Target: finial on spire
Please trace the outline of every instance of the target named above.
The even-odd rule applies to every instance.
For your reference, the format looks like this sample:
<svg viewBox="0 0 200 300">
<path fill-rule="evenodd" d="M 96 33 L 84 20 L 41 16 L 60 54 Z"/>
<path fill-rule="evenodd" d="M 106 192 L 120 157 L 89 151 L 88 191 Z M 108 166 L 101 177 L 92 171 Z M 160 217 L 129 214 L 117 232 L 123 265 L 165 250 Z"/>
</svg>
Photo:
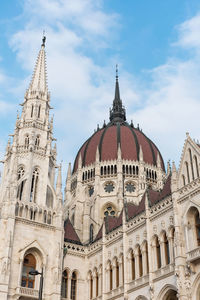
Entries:
<svg viewBox="0 0 200 300">
<path fill-rule="evenodd" d="M 120 98 L 120 94 L 118 78 L 118 66 L 116 63 L 116 75 L 115 92 L 115 97 L 113 101 L 113 106 L 111 110 L 110 111 L 110 121 L 119 122 L 127 121 L 126 120 L 126 112 L 124 106 L 123 108 L 122 100 Z"/>
<path fill-rule="evenodd" d="M 116 64 L 116 81 L 118 81 L 118 64 Z"/>
<path fill-rule="evenodd" d="M 44 29 L 43 32 L 42 45 L 40 46 L 45 47 L 46 38 Z"/>
</svg>

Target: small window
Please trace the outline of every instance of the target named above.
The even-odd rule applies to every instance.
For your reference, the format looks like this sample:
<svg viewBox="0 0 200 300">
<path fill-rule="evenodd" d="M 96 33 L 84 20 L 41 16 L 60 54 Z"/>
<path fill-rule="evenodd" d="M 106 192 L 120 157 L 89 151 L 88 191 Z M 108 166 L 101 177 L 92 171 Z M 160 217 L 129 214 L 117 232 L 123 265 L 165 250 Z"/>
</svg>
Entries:
<svg viewBox="0 0 200 300">
<path fill-rule="evenodd" d="M 114 190 L 114 184 L 112 182 L 108 182 L 108 184 L 107 182 L 104 188 L 105 191 L 109 193 L 113 192 Z"/>
<path fill-rule="evenodd" d="M 135 190 L 135 185 L 131 182 L 130 182 L 126 184 L 125 187 L 126 191 L 130 193 L 134 192 Z"/>
<path fill-rule="evenodd" d="M 68 273 L 66 269 L 63 273 L 62 280 L 62 296 L 63 298 L 67 298 L 68 296 Z"/>
<path fill-rule="evenodd" d="M 104 216 L 115 216 L 116 214 L 115 210 L 112 205 L 108 205 L 108 207 L 107 205 L 104 211 Z"/>
<path fill-rule="evenodd" d="M 88 189 L 89 194 L 90 198 L 93 194 L 94 192 L 94 187 L 92 186 L 91 185 Z"/>
</svg>

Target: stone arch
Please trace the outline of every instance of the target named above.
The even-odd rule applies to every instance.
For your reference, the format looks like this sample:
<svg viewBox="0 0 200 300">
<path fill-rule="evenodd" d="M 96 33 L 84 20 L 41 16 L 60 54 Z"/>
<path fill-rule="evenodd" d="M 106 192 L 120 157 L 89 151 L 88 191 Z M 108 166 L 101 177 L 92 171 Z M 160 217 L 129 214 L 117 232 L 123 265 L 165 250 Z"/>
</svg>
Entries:
<svg viewBox="0 0 200 300">
<path fill-rule="evenodd" d="M 200 216 L 200 212 L 199 207 L 198 207 L 194 205 L 189 205 L 189 206 L 184 215 L 183 220 L 184 218 L 185 231 L 187 246 L 188 251 L 197 247 L 200 245 L 200 238 L 199 234 L 200 220 L 199 221 Z"/>
<path fill-rule="evenodd" d="M 157 298 L 157 300 L 161 300 L 159 299 L 166 300 L 174 300 L 178 299 L 177 296 L 177 288 L 174 286 L 170 284 L 168 284 L 164 286 L 161 290 Z"/>
<path fill-rule="evenodd" d="M 198 274 L 195 279 L 193 283 L 192 287 L 191 291 L 192 289 L 192 299 L 200 300 L 200 274 Z"/>
</svg>

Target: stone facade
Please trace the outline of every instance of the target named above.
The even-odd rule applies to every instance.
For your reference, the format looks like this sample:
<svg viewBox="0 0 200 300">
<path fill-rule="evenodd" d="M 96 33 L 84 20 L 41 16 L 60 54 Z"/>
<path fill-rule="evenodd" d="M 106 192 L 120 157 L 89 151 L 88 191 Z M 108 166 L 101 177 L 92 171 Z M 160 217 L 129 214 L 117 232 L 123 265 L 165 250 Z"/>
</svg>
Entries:
<svg viewBox="0 0 200 300">
<path fill-rule="evenodd" d="M 45 38 L 39 53 L 31 83 L 25 94 L 21 116 L 18 116 L 14 133 L 6 148 L 0 196 L 0 299 L 38 299 L 39 281 L 40 276 L 28 275 L 29 271 L 35 269 L 44 273 L 43 299 L 48 300 L 76 300 L 95 299 L 102 300 L 119 299 L 133 300 L 150 299 L 154 300 L 193 299 L 200 300 L 200 191 L 200 145 L 186 135 L 179 167 L 168 164 L 166 173 L 161 154 L 155 145 L 143 134 L 141 130 L 126 122 L 126 112 L 120 99 L 118 75 L 116 79 L 115 96 L 110 114 L 110 122 L 97 130 L 94 134 L 81 148 L 76 157 L 73 169 L 69 165 L 63 200 L 62 191 L 61 167 L 56 162 L 56 147 L 53 135 L 53 119 L 49 120 L 50 98 L 46 81 Z"/>
</svg>

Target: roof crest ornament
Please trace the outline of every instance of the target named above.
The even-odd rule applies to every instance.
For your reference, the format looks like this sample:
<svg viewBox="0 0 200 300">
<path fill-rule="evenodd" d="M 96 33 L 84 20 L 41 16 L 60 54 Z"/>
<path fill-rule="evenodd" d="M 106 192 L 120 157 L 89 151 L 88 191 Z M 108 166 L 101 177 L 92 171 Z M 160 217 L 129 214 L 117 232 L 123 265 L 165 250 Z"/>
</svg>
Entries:
<svg viewBox="0 0 200 300">
<path fill-rule="evenodd" d="M 45 34 L 45 30 L 43 30 L 43 32 L 42 45 L 40 46 L 45 47 L 46 38 Z"/>
</svg>

